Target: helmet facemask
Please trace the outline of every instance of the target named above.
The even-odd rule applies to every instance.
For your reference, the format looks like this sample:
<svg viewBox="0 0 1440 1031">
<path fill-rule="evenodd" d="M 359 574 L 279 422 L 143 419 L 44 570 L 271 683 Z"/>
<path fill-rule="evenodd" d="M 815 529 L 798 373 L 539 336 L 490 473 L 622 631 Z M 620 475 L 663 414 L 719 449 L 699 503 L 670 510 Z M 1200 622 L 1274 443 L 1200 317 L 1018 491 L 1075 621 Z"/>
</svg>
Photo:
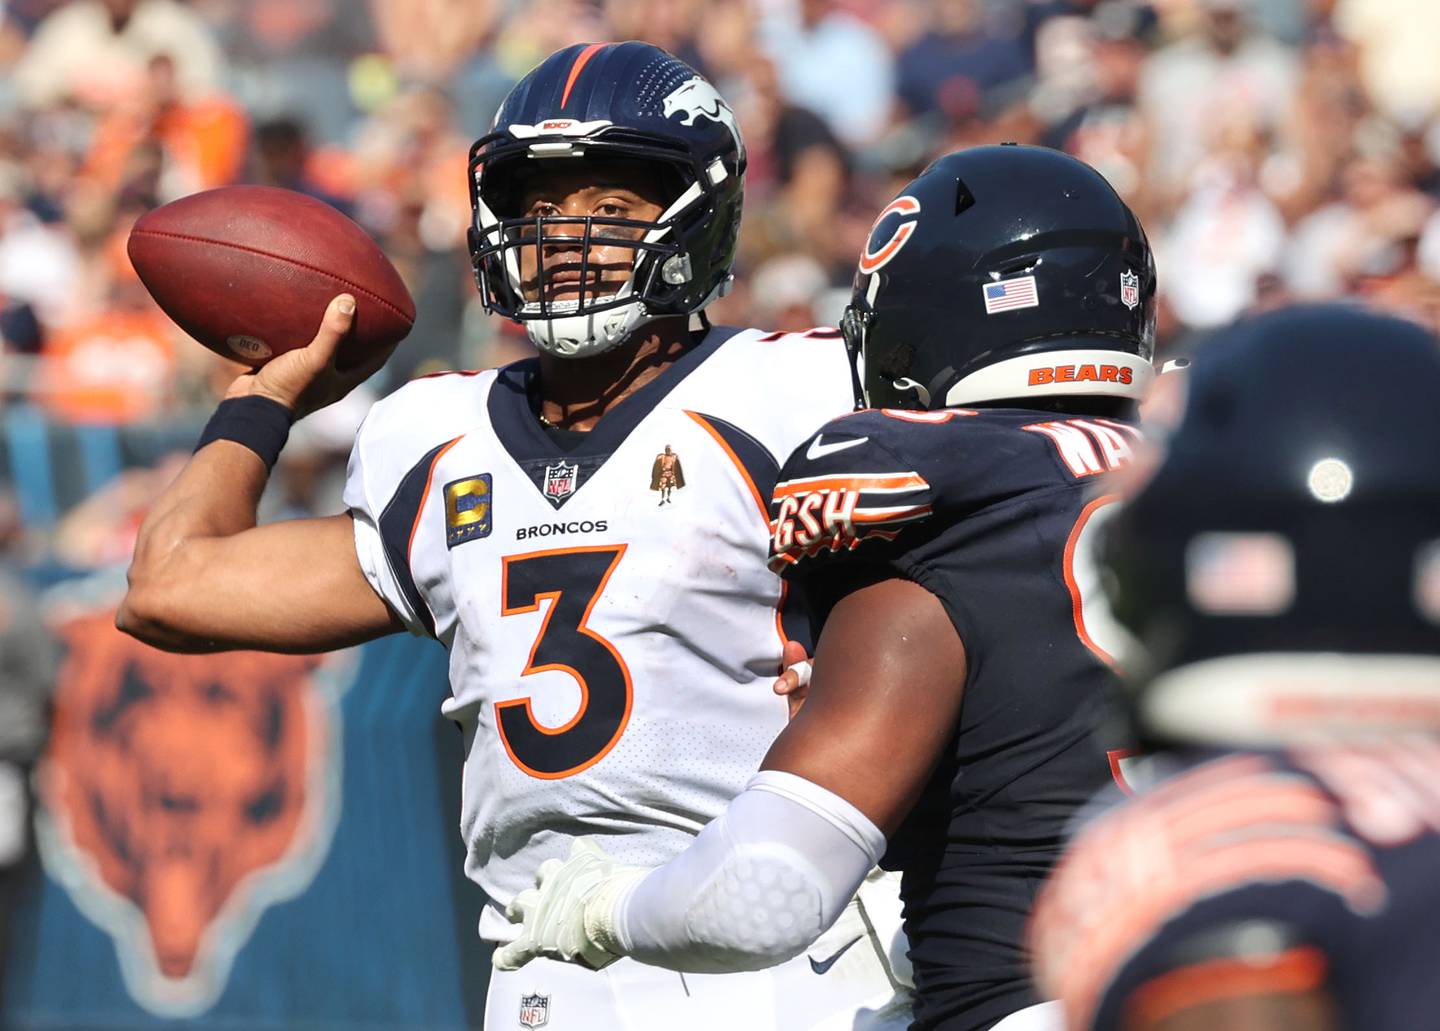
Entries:
<svg viewBox="0 0 1440 1031">
<path fill-rule="evenodd" d="M 714 186 L 725 177 L 722 166 L 715 184 L 707 181 L 716 171 L 697 179 L 690 161 L 655 146 L 596 145 L 598 141 L 557 144 L 509 143 L 489 136 L 471 151 L 471 189 L 475 220 L 470 232 L 472 263 L 485 308 L 524 324 L 537 348 L 560 357 L 579 358 L 604 353 L 626 340 L 637 328 L 653 319 L 695 311 L 723 292 L 727 278 L 696 304 L 691 258 L 685 247 L 690 233 L 715 216 Z M 603 160 L 626 159 L 637 167 L 654 169 L 664 209 L 652 220 L 598 215 L 533 214 L 520 210 L 526 172 L 583 156 L 588 145 Z M 554 147 L 554 156 L 536 158 L 536 147 Z"/>
<path fill-rule="evenodd" d="M 865 386 L 865 342 L 868 325 L 873 313 L 867 305 L 852 303 L 845 308 L 840 321 L 840 327 L 849 360 L 856 411 L 868 408 L 870 404 Z"/>
</svg>

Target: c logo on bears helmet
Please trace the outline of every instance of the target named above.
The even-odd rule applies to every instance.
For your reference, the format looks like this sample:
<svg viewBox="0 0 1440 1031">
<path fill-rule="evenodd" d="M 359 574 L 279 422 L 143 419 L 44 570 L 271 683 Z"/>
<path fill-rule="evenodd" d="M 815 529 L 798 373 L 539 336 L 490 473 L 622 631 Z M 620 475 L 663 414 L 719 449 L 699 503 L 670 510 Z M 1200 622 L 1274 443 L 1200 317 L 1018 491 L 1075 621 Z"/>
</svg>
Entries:
<svg viewBox="0 0 1440 1031">
<path fill-rule="evenodd" d="M 921 212 L 920 202 L 912 196 L 902 195 L 894 200 L 881 211 L 874 222 L 866 249 L 859 260 L 859 268 L 862 273 L 873 274 L 894 258 L 914 233 L 917 222 L 913 217 L 901 220 L 890 235 L 876 247 L 875 238 L 882 223 L 891 215 L 916 216 Z"/>
</svg>

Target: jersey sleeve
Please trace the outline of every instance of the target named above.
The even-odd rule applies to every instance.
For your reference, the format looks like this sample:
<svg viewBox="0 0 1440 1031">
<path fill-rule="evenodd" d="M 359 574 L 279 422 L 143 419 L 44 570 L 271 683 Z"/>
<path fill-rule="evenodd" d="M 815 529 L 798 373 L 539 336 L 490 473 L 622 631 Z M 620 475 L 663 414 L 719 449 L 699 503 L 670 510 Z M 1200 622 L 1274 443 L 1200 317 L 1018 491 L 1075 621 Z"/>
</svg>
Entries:
<svg viewBox="0 0 1440 1031">
<path fill-rule="evenodd" d="M 915 530 L 933 514 L 934 492 L 929 481 L 909 462 L 900 457 L 886 439 L 881 426 L 863 413 L 832 421 L 798 447 L 781 469 L 771 502 L 772 537 L 770 567 L 786 579 L 803 581 L 844 568 L 886 566 L 907 572 L 906 535 L 915 536 Z"/>
<path fill-rule="evenodd" d="M 493 373 L 445 375 L 414 380 L 374 405 L 359 430 L 350 456 L 343 498 L 353 518 L 357 556 L 368 582 L 414 635 L 435 636 L 435 619 L 414 569 L 417 558 L 423 560 L 426 536 L 419 525 L 436 467 L 443 454 L 474 426 Z"/>
<path fill-rule="evenodd" d="M 360 428 L 349 458 L 343 499 L 352 517 L 357 557 L 361 568 L 371 586 L 396 614 L 412 634 L 423 635 L 427 632 L 416 607 L 420 600 L 411 580 L 408 590 L 393 563 L 401 557 L 389 548 L 381 524 L 396 485 L 384 483 L 383 458 L 378 452 L 382 447 L 375 438 L 384 436 L 375 426 L 377 410 L 373 409 Z"/>
<path fill-rule="evenodd" d="M 1068 1028 L 1119 1029 L 1138 1006 L 1157 1016 L 1185 1005 L 1282 985 L 1295 992 L 1320 986 L 1325 972 L 1325 942 L 1344 930 L 1349 914 L 1368 915 L 1383 902 L 1386 888 L 1369 849 L 1346 831 L 1336 802 L 1311 779 L 1269 765 L 1262 755 L 1234 755 L 1200 766 L 1098 816 L 1079 833 L 1042 892 L 1031 917 L 1030 938 L 1036 984 L 1042 997 L 1062 1000 Z"/>
</svg>

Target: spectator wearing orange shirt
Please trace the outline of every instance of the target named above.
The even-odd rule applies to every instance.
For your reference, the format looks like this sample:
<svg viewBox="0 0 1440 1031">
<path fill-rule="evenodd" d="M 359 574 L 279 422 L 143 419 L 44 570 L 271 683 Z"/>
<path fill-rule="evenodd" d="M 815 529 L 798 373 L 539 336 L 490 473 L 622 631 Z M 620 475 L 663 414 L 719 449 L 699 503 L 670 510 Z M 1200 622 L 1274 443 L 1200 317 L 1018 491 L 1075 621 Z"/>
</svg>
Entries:
<svg viewBox="0 0 1440 1031">
<path fill-rule="evenodd" d="M 189 99 L 180 88 L 175 61 L 168 55 L 158 55 L 149 62 L 142 85 L 124 101 L 108 107 L 96 127 L 84 170 L 86 177 L 116 193 L 127 184 L 137 151 L 151 144 L 159 148 L 161 162 L 156 186 L 160 201 L 235 182 L 242 170 L 248 143 L 248 121 L 242 109 L 225 95 L 216 93 Z"/>
<path fill-rule="evenodd" d="M 175 329 L 154 305 L 133 273 L 113 287 L 111 304 L 97 314 L 77 321 L 50 334 L 43 344 L 36 394 L 43 405 L 57 418 L 74 423 L 119 425 L 161 416 L 174 388 L 176 375 Z"/>
</svg>

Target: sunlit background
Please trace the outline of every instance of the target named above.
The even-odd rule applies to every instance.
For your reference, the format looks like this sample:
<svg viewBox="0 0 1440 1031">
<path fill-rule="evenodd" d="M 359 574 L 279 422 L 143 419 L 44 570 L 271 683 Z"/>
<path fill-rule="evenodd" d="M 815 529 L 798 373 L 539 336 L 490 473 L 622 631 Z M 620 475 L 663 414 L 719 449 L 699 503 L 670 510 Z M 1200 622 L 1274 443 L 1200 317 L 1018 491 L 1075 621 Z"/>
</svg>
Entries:
<svg viewBox="0 0 1440 1031">
<path fill-rule="evenodd" d="M 127 229 L 146 209 L 198 190 L 245 181 L 302 190 L 345 210 L 381 242 L 418 301 L 416 329 L 366 390 L 297 427 L 264 503 L 266 518 L 336 511 L 350 439 L 370 400 L 419 373 L 491 366 L 531 353 L 524 333 L 481 312 L 465 253 L 467 151 L 513 83 L 552 50 L 575 42 L 642 38 L 668 48 L 712 79 L 737 113 L 750 153 L 736 290 L 711 309 L 715 321 L 788 331 L 836 321 L 873 214 L 935 155 L 966 145 L 1011 140 L 1063 148 L 1098 167 L 1142 217 L 1155 246 L 1160 275 L 1162 356 L 1188 352 L 1210 327 L 1290 299 L 1359 296 L 1440 329 L 1440 4 L 1419 0 L 618 0 L 8 0 L 0 12 L 0 868 L 30 851 L 26 838 L 3 826 L 37 757 L 45 747 L 45 704 L 55 696 L 56 740 L 36 782 L 47 805 L 86 809 L 43 816 L 0 989 L 0 1025 L 127 1027 L 186 1013 L 236 1026 L 461 1026 L 476 1020 L 484 970 L 470 931 L 479 903 L 459 882 L 453 794 L 459 742 L 435 729 L 444 655 L 419 642 L 389 642 L 319 668 L 262 675 L 309 678 L 316 701 L 288 724 L 291 742 L 240 760 L 200 748 L 180 770 L 152 770 L 145 734 L 182 742 L 224 702 L 184 686 L 241 674 L 150 669 L 141 731 L 99 731 L 95 706 L 117 708 L 129 659 L 103 621 L 141 519 L 235 370 L 183 336 L 154 307 L 124 256 Z M 198 798 L 239 768 L 259 786 L 287 776 L 293 836 L 253 855 L 256 874 L 175 872 L 136 843 L 167 834 L 223 842 L 249 819 L 233 799 L 154 803 L 147 778 L 188 783 Z M 395 911 L 377 924 L 357 919 L 352 905 L 379 896 Z M 1340 491 L 1337 477 L 1316 467 L 1316 490 Z M 237 716 L 237 755 L 251 747 Z"/>
</svg>

